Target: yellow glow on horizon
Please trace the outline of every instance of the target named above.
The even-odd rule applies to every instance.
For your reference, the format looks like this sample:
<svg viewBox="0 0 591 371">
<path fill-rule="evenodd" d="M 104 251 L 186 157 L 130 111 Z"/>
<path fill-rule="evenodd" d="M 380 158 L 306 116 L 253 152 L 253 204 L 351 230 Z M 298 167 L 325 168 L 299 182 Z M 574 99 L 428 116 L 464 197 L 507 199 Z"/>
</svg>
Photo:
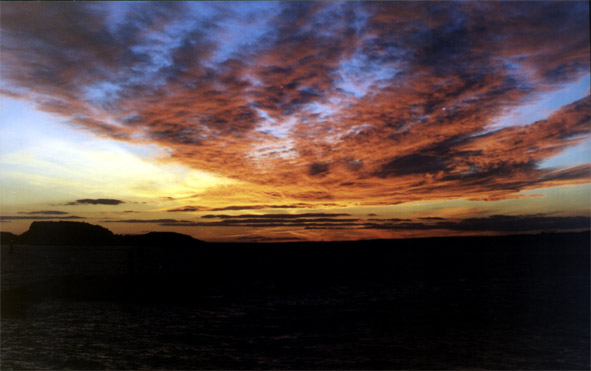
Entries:
<svg viewBox="0 0 591 371">
<path fill-rule="evenodd" d="M 89 138 L 83 142 L 68 142 L 55 138 L 50 138 L 33 147 L 28 147 L 6 154 L 0 160 L 5 187 L 18 188 L 17 184 L 24 184 L 33 189 L 38 188 L 43 194 L 42 199 L 46 201 L 66 201 L 60 191 L 55 194 L 47 194 L 47 187 L 61 188 L 74 199 L 78 197 L 127 198 L 134 199 L 170 197 L 183 197 L 204 191 L 215 186 L 235 184 L 236 181 L 180 165 L 153 160 L 159 153 L 153 153 L 149 156 L 143 157 L 132 152 L 127 144 L 93 138 Z M 36 196 L 28 192 L 13 199 L 11 203 L 26 203 Z"/>
</svg>

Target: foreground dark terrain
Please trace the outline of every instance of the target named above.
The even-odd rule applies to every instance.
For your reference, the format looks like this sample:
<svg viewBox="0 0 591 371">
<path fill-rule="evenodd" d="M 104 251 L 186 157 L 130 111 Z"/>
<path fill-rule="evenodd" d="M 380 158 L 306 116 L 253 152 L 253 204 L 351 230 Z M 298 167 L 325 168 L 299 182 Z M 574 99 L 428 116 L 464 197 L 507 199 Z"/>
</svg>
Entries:
<svg viewBox="0 0 591 371">
<path fill-rule="evenodd" d="M 213 244 L 184 240 L 172 235 L 153 235 L 154 244 L 147 239 L 126 240 L 124 245 L 67 246 L 15 244 L 13 253 L 3 240 L 2 253 L 2 276 L 1 369 L 138 369 L 143 368 L 196 369 L 590 369 L 590 339 L 589 232 L 527 236 L 443 238 L 332 243 L 265 244 Z"/>
</svg>

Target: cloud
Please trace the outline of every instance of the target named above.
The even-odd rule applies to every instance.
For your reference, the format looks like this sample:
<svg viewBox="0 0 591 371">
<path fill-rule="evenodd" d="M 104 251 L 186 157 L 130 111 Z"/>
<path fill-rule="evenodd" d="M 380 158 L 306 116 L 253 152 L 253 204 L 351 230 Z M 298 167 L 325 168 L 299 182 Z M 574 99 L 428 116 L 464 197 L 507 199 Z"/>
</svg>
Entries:
<svg viewBox="0 0 591 371">
<path fill-rule="evenodd" d="M 380 171 L 377 175 L 381 177 L 385 177 L 400 176 L 416 174 L 422 174 L 438 172 L 442 171 L 446 169 L 446 164 L 440 156 L 433 156 L 416 153 L 398 157 L 391 160 L 387 163 L 383 165 Z"/>
<path fill-rule="evenodd" d="M 194 227 L 239 227 L 262 228 L 301 228 L 311 230 L 328 230 L 341 229 L 356 230 L 430 231 L 481 232 L 511 233 L 591 229 L 591 218 L 587 216 L 554 216 L 541 214 L 527 215 L 495 215 L 478 218 L 448 219 L 440 217 L 419 217 L 417 222 L 410 219 L 391 218 L 383 219 L 370 219 L 342 218 L 348 214 L 334 214 L 322 217 L 316 214 L 268 214 L 266 215 L 240 215 L 236 216 L 222 215 L 207 215 L 201 218 L 217 220 L 213 221 L 181 221 L 157 220 L 144 222 L 158 222 L 161 226 Z"/>
<path fill-rule="evenodd" d="M 254 227 L 258 228 L 277 227 L 297 227 L 295 228 L 310 226 L 345 226 L 343 225 L 355 226 L 361 220 L 356 218 L 345 218 L 351 216 L 350 214 L 338 213 L 303 213 L 299 214 L 245 214 L 239 215 L 211 214 L 202 216 L 201 219 L 209 219 L 214 221 L 201 221 L 197 222 L 189 221 L 174 221 L 161 223 L 162 226 L 206 227 Z"/>
<path fill-rule="evenodd" d="M 65 215 L 70 214 L 67 212 L 51 210 L 40 210 L 40 211 L 20 212 L 19 213 L 19 214 L 36 215 Z"/>
<path fill-rule="evenodd" d="M 102 199 L 81 199 L 64 204 L 67 205 L 118 205 L 126 202 L 120 200 L 114 199 L 104 199 L 100 198 Z"/>
<path fill-rule="evenodd" d="M 442 227 L 449 229 L 463 231 L 486 231 L 507 232 L 538 231 L 567 230 L 589 228 L 591 227 L 591 218 L 587 216 L 572 216 L 566 217 L 538 215 L 518 215 L 514 216 L 502 215 L 496 215 L 485 218 L 468 218 L 452 224 L 444 223 L 438 224 Z"/>
<path fill-rule="evenodd" d="M 309 173 L 311 176 L 315 176 L 322 175 L 329 172 L 329 164 L 327 163 L 314 163 L 310 165 L 309 169 Z"/>
<path fill-rule="evenodd" d="M 542 231 L 565 230 L 590 229 L 591 225 L 591 218 L 587 216 L 559 216 L 537 215 L 495 215 L 481 218 L 467 218 L 456 221 L 446 220 L 442 218 L 432 219 L 430 220 L 442 220 L 435 223 L 421 223 L 373 224 L 367 224 L 362 227 L 370 229 L 411 230 L 447 230 L 467 232 L 501 232 L 508 233 Z"/>
<path fill-rule="evenodd" d="M 376 222 L 396 222 L 394 223 L 401 222 L 409 222 L 413 221 L 410 219 L 392 218 L 371 218 L 367 220 L 369 221 Z M 424 218 L 420 218 L 418 219 L 422 219 Z"/>
<path fill-rule="evenodd" d="M 285 209 L 306 208 L 317 207 L 317 205 L 308 204 L 300 203 L 295 204 L 275 205 L 235 205 L 216 208 L 207 207 L 199 206 L 184 206 L 172 209 L 167 210 L 167 212 L 189 212 L 212 211 L 228 211 L 251 210 L 276 209 Z"/>
<path fill-rule="evenodd" d="M 158 224 L 181 223 L 188 223 L 190 222 L 186 220 L 166 219 L 122 219 L 120 220 L 103 220 L 103 222 L 108 223 L 122 223 L 137 224 L 148 223 Z"/>
<path fill-rule="evenodd" d="M 5 222 L 5 221 L 22 220 L 58 220 L 81 219 L 85 219 L 82 217 L 70 215 L 60 216 L 51 216 L 21 215 L 15 216 L 5 215 L 0 216 L 0 221 Z"/>
<path fill-rule="evenodd" d="M 167 210 L 167 212 L 196 212 L 206 210 L 208 210 L 208 208 L 197 206 L 181 206 L 183 207 L 179 207 Z"/>
<path fill-rule="evenodd" d="M 265 228 L 288 227 L 292 228 L 313 227 L 331 227 L 358 226 L 356 218 L 350 221 L 333 221 L 332 223 L 328 223 L 324 220 L 289 220 L 285 221 L 275 220 L 265 220 L 256 219 L 252 220 L 241 220 L 235 221 L 229 220 L 225 220 L 214 222 L 181 222 L 161 223 L 160 226 L 179 227 L 237 227 L 260 228 Z"/>
<path fill-rule="evenodd" d="M 241 236 L 235 239 L 238 241 L 262 243 L 267 242 L 293 242 L 306 241 L 306 239 L 301 237 L 293 236 L 287 236 L 283 237 L 279 236 L 277 237 L 273 237 L 254 235 L 249 236 Z"/>
<path fill-rule="evenodd" d="M 250 214 L 234 215 L 212 214 L 205 215 L 200 218 L 204 218 L 237 219 L 254 219 L 258 218 L 267 219 L 278 219 L 282 220 L 287 219 L 315 218 L 337 218 L 345 216 L 351 216 L 350 214 L 344 213 L 303 213 L 299 214 Z"/>
<path fill-rule="evenodd" d="M 241 210 L 247 210 L 270 209 L 288 209 L 306 207 L 301 204 L 299 205 L 254 205 L 234 206 L 230 206 L 218 208 L 213 208 L 208 211 L 218 211 Z"/>
<path fill-rule="evenodd" d="M 395 204 L 412 201 L 460 198 L 490 200 L 513 198 L 519 191 L 590 182 L 587 167 L 547 169 L 541 163 L 582 142 L 589 132 L 590 96 L 567 105 L 542 120 L 508 127 L 497 126 L 503 116 L 589 74 L 588 2 L 548 2 L 522 3 L 472 2 L 468 3 L 386 2 L 224 4 L 192 3 L 113 3 L 106 6 L 84 3 L 5 3 L 1 14 L 3 68 L 1 74 L 4 94 L 29 100 L 42 110 L 63 118 L 70 126 L 100 137 L 167 148 L 171 161 L 240 181 L 241 201 L 234 192 L 205 192 L 201 196 L 220 206 L 208 210 L 249 210 L 238 203 L 291 205 L 331 200 L 337 203 Z M 198 206 L 184 206 L 172 211 L 201 211 Z M 112 203 L 75 202 L 70 204 L 118 204 Z"/>
</svg>

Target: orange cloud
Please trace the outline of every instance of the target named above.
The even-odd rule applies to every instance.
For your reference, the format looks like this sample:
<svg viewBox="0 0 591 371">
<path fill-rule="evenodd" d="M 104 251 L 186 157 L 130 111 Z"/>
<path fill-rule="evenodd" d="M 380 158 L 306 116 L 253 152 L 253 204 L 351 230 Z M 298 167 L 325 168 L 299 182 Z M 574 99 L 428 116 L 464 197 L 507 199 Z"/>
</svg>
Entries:
<svg viewBox="0 0 591 371">
<path fill-rule="evenodd" d="M 540 163 L 589 137 L 590 97 L 571 103 L 542 121 L 492 131 L 491 124 L 511 109 L 527 103 L 536 94 L 550 92 L 589 73 L 588 3 L 300 3 L 268 4 L 276 12 L 268 13 L 256 36 L 240 35 L 250 22 L 237 12 L 223 12 L 204 4 L 130 4 L 101 7 L 91 3 L 6 3 L 2 13 L 3 93 L 34 101 L 40 109 L 67 118 L 70 124 L 99 136 L 137 143 L 153 144 L 170 149 L 170 160 L 241 181 L 240 185 L 207 191 L 199 197 L 224 202 L 219 208 L 251 209 L 301 203 L 390 204 L 421 200 L 462 198 L 492 200 L 516 197 L 523 190 L 589 182 L 589 165 L 555 169 L 541 168 Z M 231 49 L 224 40 L 229 31 L 246 39 Z M 192 17 L 201 7 L 211 16 Z M 193 211 L 198 205 L 188 205 L 179 211 Z M 123 15 L 118 22 L 113 21 L 114 14 Z"/>
</svg>

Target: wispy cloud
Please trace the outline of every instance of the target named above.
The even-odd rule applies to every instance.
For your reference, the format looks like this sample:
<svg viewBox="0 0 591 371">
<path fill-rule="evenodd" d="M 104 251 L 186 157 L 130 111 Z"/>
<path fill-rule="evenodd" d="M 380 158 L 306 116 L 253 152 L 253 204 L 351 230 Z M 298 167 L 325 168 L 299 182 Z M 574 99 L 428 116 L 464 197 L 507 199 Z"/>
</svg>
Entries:
<svg viewBox="0 0 591 371">
<path fill-rule="evenodd" d="M 304 238 L 295 236 L 283 236 L 274 237 L 255 235 L 249 236 L 241 236 L 235 239 L 241 242 L 254 242 L 258 243 L 265 242 L 297 242 L 306 241 Z"/>
<path fill-rule="evenodd" d="M 323 205 L 319 205 L 300 203 L 295 204 L 275 205 L 262 204 L 260 205 L 234 205 L 216 208 L 200 206 L 193 206 L 191 205 L 178 207 L 171 209 L 167 210 L 167 212 L 197 212 L 208 211 L 212 212 L 221 211 L 230 211 L 253 210 L 278 209 L 289 209 L 306 208 L 310 208 L 317 207 Z"/>
<path fill-rule="evenodd" d="M 0 221 L 26 220 L 59 220 L 80 219 L 84 219 L 83 217 L 71 215 L 49 216 L 26 215 L 0 215 Z"/>
<path fill-rule="evenodd" d="M 52 210 L 40 210 L 40 211 L 20 212 L 19 213 L 19 214 L 36 215 L 65 215 L 69 214 L 68 212 Z"/>
<path fill-rule="evenodd" d="M 104 199 L 100 198 L 102 199 L 81 199 L 63 204 L 66 205 L 70 205 L 68 206 L 77 205 L 118 205 L 126 202 L 120 200 L 114 199 Z"/>
<path fill-rule="evenodd" d="M 335 218 L 352 215 L 345 213 L 302 213 L 300 214 L 249 214 L 235 215 L 213 214 L 204 215 L 200 218 L 212 219 L 210 218 L 233 219 L 254 219 L 258 218 L 265 219 L 278 219 L 282 220 L 289 219 L 314 218 Z"/>
<path fill-rule="evenodd" d="M 448 219 L 437 217 L 421 217 L 417 220 L 393 218 L 364 220 L 355 218 L 342 218 L 348 214 L 334 214 L 322 217 L 314 214 L 286 215 L 268 215 L 247 215 L 231 216 L 227 215 L 205 216 L 204 219 L 216 219 L 212 221 L 163 221 L 159 224 L 166 226 L 189 227 L 239 227 L 309 229 L 346 229 L 406 231 L 436 231 L 477 232 L 500 232 L 509 233 L 588 229 L 591 224 L 591 218 L 587 216 L 555 216 L 538 214 L 532 215 L 495 215 L 479 218 Z M 130 223 L 145 222 L 158 222 L 157 220 L 151 221 L 141 221 L 131 220 Z"/>
<path fill-rule="evenodd" d="M 205 210 L 207 210 L 209 209 L 205 207 L 193 206 L 181 206 L 183 207 L 179 207 L 167 210 L 167 212 L 197 212 Z"/>
<path fill-rule="evenodd" d="M 366 224 L 363 228 L 374 229 L 411 230 L 449 230 L 467 232 L 523 232 L 542 231 L 565 230 L 572 230 L 589 228 L 591 224 L 591 218 L 587 216 L 570 216 L 566 217 L 558 216 L 536 215 L 494 215 L 483 218 L 468 218 L 455 221 L 439 221 L 435 223 L 408 223 L 386 224 Z"/>
<path fill-rule="evenodd" d="M 519 215 L 515 216 L 499 215 L 495 215 L 487 218 L 467 218 L 455 224 L 447 225 L 442 222 L 441 227 L 448 228 L 453 230 L 470 231 L 490 231 L 507 232 L 564 230 L 589 228 L 591 225 L 591 218 L 587 216 L 577 216 L 563 217 L 540 215 Z"/>
<path fill-rule="evenodd" d="M 190 223 L 190 221 L 185 220 L 169 219 L 163 218 L 165 219 L 115 219 L 109 220 L 111 219 L 104 220 L 101 222 L 110 223 L 119 223 L 140 224 L 144 223 L 151 224 L 160 224 L 183 223 Z"/>
</svg>

